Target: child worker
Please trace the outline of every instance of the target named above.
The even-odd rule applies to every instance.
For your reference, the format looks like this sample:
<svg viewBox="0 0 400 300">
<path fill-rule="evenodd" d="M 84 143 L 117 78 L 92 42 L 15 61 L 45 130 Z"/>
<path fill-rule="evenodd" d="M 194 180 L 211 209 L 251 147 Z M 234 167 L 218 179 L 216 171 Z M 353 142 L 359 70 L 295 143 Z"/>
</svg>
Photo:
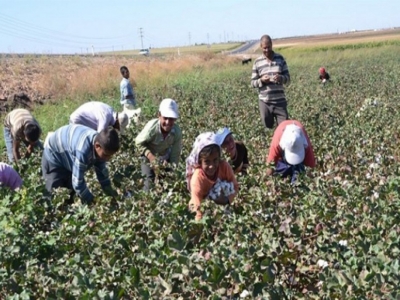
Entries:
<svg viewBox="0 0 400 300">
<path fill-rule="evenodd" d="M 324 67 L 321 67 L 319 70 L 319 78 L 320 82 L 324 84 L 328 81 L 330 80 L 330 76 L 328 72 L 327 73 Z"/>
<path fill-rule="evenodd" d="M 238 191 L 238 185 L 233 171 L 229 163 L 221 158 L 221 149 L 219 145 L 218 136 L 211 132 L 207 132 L 199 135 L 195 140 L 192 151 L 186 161 L 186 178 L 191 197 L 189 204 L 189 211 L 196 213 L 195 220 L 200 220 L 202 217 L 201 204 L 205 199 L 209 198 L 219 205 L 228 205 L 232 203 Z"/>
<path fill-rule="evenodd" d="M 302 123 L 296 120 L 286 120 L 277 127 L 274 133 L 270 147 L 268 156 L 266 160 L 268 166 L 275 163 L 275 170 L 269 167 L 267 170 L 267 176 L 274 175 L 279 175 L 284 178 L 289 177 L 291 178 L 291 182 L 293 185 L 296 181 L 299 173 L 305 172 L 305 166 L 312 168 L 316 167 L 316 162 L 312 145 L 309 137 Z"/>
<path fill-rule="evenodd" d="M 233 169 L 235 174 L 239 174 L 246 175 L 248 166 L 249 166 L 248 153 L 247 149 L 243 142 L 239 141 L 235 141 L 232 132 L 226 127 L 220 129 L 216 132 L 219 142 L 219 144 L 224 151 L 228 154 L 230 159 L 229 162 Z"/>
</svg>

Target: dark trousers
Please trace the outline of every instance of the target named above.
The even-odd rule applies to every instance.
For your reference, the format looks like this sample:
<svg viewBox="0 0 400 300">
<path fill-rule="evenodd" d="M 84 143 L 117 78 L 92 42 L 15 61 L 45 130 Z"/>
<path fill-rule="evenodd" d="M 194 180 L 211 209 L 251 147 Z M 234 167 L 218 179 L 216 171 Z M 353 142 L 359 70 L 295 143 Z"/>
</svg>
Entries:
<svg viewBox="0 0 400 300">
<path fill-rule="evenodd" d="M 259 101 L 259 108 L 262 122 L 266 128 L 272 129 L 274 126 L 275 118 L 276 120 L 278 125 L 289 118 L 287 110 L 287 103 L 281 104 L 274 104 L 266 103 L 260 100 Z"/>
<path fill-rule="evenodd" d="M 155 179 L 155 173 L 153 169 L 151 168 L 149 160 L 145 157 L 141 157 L 141 170 L 142 174 L 145 178 L 144 179 L 144 186 L 143 190 L 147 192 L 149 191 Z"/>
<path fill-rule="evenodd" d="M 299 174 L 305 172 L 305 167 L 303 163 L 301 163 L 297 165 L 291 165 L 284 161 L 280 160 L 279 160 L 276 165 L 275 171 L 274 174 L 276 176 L 280 176 L 283 178 L 290 177 L 291 179 L 291 183 L 294 184 L 297 180 Z"/>
<path fill-rule="evenodd" d="M 141 168 L 142 176 L 144 176 L 145 177 L 144 186 L 143 190 L 147 192 L 150 190 L 156 178 L 156 175 L 150 164 L 149 160 L 146 157 L 142 156 L 141 159 Z M 165 176 L 165 172 L 171 172 L 172 170 L 173 169 L 166 167 L 168 168 L 163 168 L 159 171 L 162 173 L 157 176 L 158 181 L 162 180 Z"/>
<path fill-rule="evenodd" d="M 75 192 L 72 186 L 72 173 L 64 168 L 52 165 L 45 157 L 43 154 L 42 159 L 42 172 L 45 183 L 45 187 L 49 197 L 51 197 L 53 189 L 61 187 L 71 189 L 69 201 L 68 199 L 65 204 L 71 204 L 74 202 L 74 198 Z"/>
</svg>

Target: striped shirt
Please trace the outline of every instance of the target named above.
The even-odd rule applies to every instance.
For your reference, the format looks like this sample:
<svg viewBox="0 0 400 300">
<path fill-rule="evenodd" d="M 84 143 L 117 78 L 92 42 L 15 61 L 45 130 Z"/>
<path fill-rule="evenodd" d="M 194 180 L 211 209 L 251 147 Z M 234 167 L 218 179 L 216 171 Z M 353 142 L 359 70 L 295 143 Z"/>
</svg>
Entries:
<svg viewBox="0 0 400 300">
<path fill-rule="evenodd" d="M 12 138 L 15 140 L 25 140 L 24 130 L 26 125 L 29 123 L 31 123 L 35 124 L 40 127 L 38 123 L 29 111 L 25 109 L 16 109 L 7 114 L 7 115 L 4 122 L 4 126 L 10 130 Z"/>
<path fill-rule="evenodd" d="M 73 112 L 70 117 L 70 124 L 79 124 L 90 128 L 95 130 L 99 132 L 106 128 L 115 124 L 116 120 L 116 114 L 111 106 L 101 102 L 96 101 L 92 101 L 86 103 L 82 105 Z"/>
<path fill-rule="evenodd" d="M 94 140 L 97 134 L 95 130 L 89 128 L 81 125 L 68 125 L 60 128 L 46 138 L 44 146 L 43 157 L 53 166 L 63 168 L 72 173 L 72 184 L 73 188 L 83 202 L 88 203 L 92 201 L 94 197 L 87 187 L 84 177 L 84 173 L 93 166 L 94 166 L 98 180 L 103 189 L 111 184 L 106 166 L 106 162 L 95 158 Z"/>
<path fill-rule="evenodd" d="M 263 55 L 257 58 L 254 63 L 252 70 L 251 83 L 252 87 L 258 88 L 259 96 L 259 100 L 269 103 L 276 104 L 281 104 L 286 103 L 286 98 L 285 96 L 283 84 L 290 84 L 290 76 L 289 71 L 287 65 L 283 56 L 279 54 L 274 52 L 273 57 L 271 61 Z M 261 77 L 266 74 L 269 75 L 278 74 L 282 76 L 282 83 L 276 83 L 272 82 L 264 83 L 261 81 Z"/>
<path fill-rule="evenodd" d="M 162 157 L 165 159 L 169 158 L 169 162 L 176 164 L 180 163 L 179 162 L 181 151 L 182 135 L 181 130 L 177 124 L 174 125 L 168 135 L 164 138 L 160 127 L 160 123 L 158 119 L 153 119 L 147 123 L 143 129 L 136 138 L 135 143 L 141 155 L 147 156 L 149 152 L 156 156 Z"/>
<path fill-rule="evenodd" d="M 12 190 L 17 190 L 15 189 L 21 188 L 23 182 L 21 178 L 17 172 L 10 165 L 1 162 L 0 165 L 0 187 L 3 186 L 8 187 Z"/>
</svg>

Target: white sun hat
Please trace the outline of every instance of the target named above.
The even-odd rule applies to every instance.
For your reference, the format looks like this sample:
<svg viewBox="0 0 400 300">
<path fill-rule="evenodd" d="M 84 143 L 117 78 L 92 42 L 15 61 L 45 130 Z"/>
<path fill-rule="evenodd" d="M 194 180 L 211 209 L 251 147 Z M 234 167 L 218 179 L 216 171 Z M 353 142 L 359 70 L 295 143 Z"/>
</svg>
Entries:
<svg viewBox="0 0 400 300">
<path fill-rule="evenodd" d="M 159 111 L 162 117 L 171 118 L 177 119 L 179 116 L 178 110 L 178 106 L 175 100 L 168 98 L 165 99 L 164 98 L 160 104 Z"/>
<path fill-rule="evenodd" d="M 124 112 L 120 112 L 119 114 L 118 112 L 118 119 L 120 127 L 120 134 L 123 134 L 125 130 L 129 123 L 129 119 L 128 115 Z"/>
<path fill-rule="evenodd" d="M 284 152 L 285 159 L 289 164 L 294 165 L 300 164 L 304 161 L 305 155 L 305 150 L 308 146 L 307 140 L 303 131 L 300 127 L 294 124 L 291 124 L 286 126 L 280 140 L 279 145 Z"/>
<path fill-rule="evenodd" d="M 231 131 L 226 127 L 222 128 L 220 128 L 216 133 L 217 139 L 220 146 L 222 146 L 223 143 L 226 137 L 230 134 L 231 134 Z"/>
</svg>

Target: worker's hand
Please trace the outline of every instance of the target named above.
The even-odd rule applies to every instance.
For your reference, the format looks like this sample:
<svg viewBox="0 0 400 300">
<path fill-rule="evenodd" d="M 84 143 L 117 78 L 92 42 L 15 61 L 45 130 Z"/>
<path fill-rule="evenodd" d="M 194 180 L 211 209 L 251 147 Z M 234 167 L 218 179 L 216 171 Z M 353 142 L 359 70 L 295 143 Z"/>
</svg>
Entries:
<svg viewBox="0 0 400 300">
<path fill-rule="evenodd" d="M 260 78 L 263 83 L 267 83 L 271 82 L 270 77 L 269 75 L 265 74 L 266 75 L 262 75 L 261 78 Z"/>
<path fill-rule="evenodd" d="M 157 157 L 150 152 L 147 154 L 147 157 L 150 163 L 152 164 L 157 162 Z"/>
<path fill-rule="evenodd" d="M 272 76 L 271 81 L 278 83 L 281 83 L 282 81 L 282 76 L 278 74 L 276 74 Z"/>
</svg>

